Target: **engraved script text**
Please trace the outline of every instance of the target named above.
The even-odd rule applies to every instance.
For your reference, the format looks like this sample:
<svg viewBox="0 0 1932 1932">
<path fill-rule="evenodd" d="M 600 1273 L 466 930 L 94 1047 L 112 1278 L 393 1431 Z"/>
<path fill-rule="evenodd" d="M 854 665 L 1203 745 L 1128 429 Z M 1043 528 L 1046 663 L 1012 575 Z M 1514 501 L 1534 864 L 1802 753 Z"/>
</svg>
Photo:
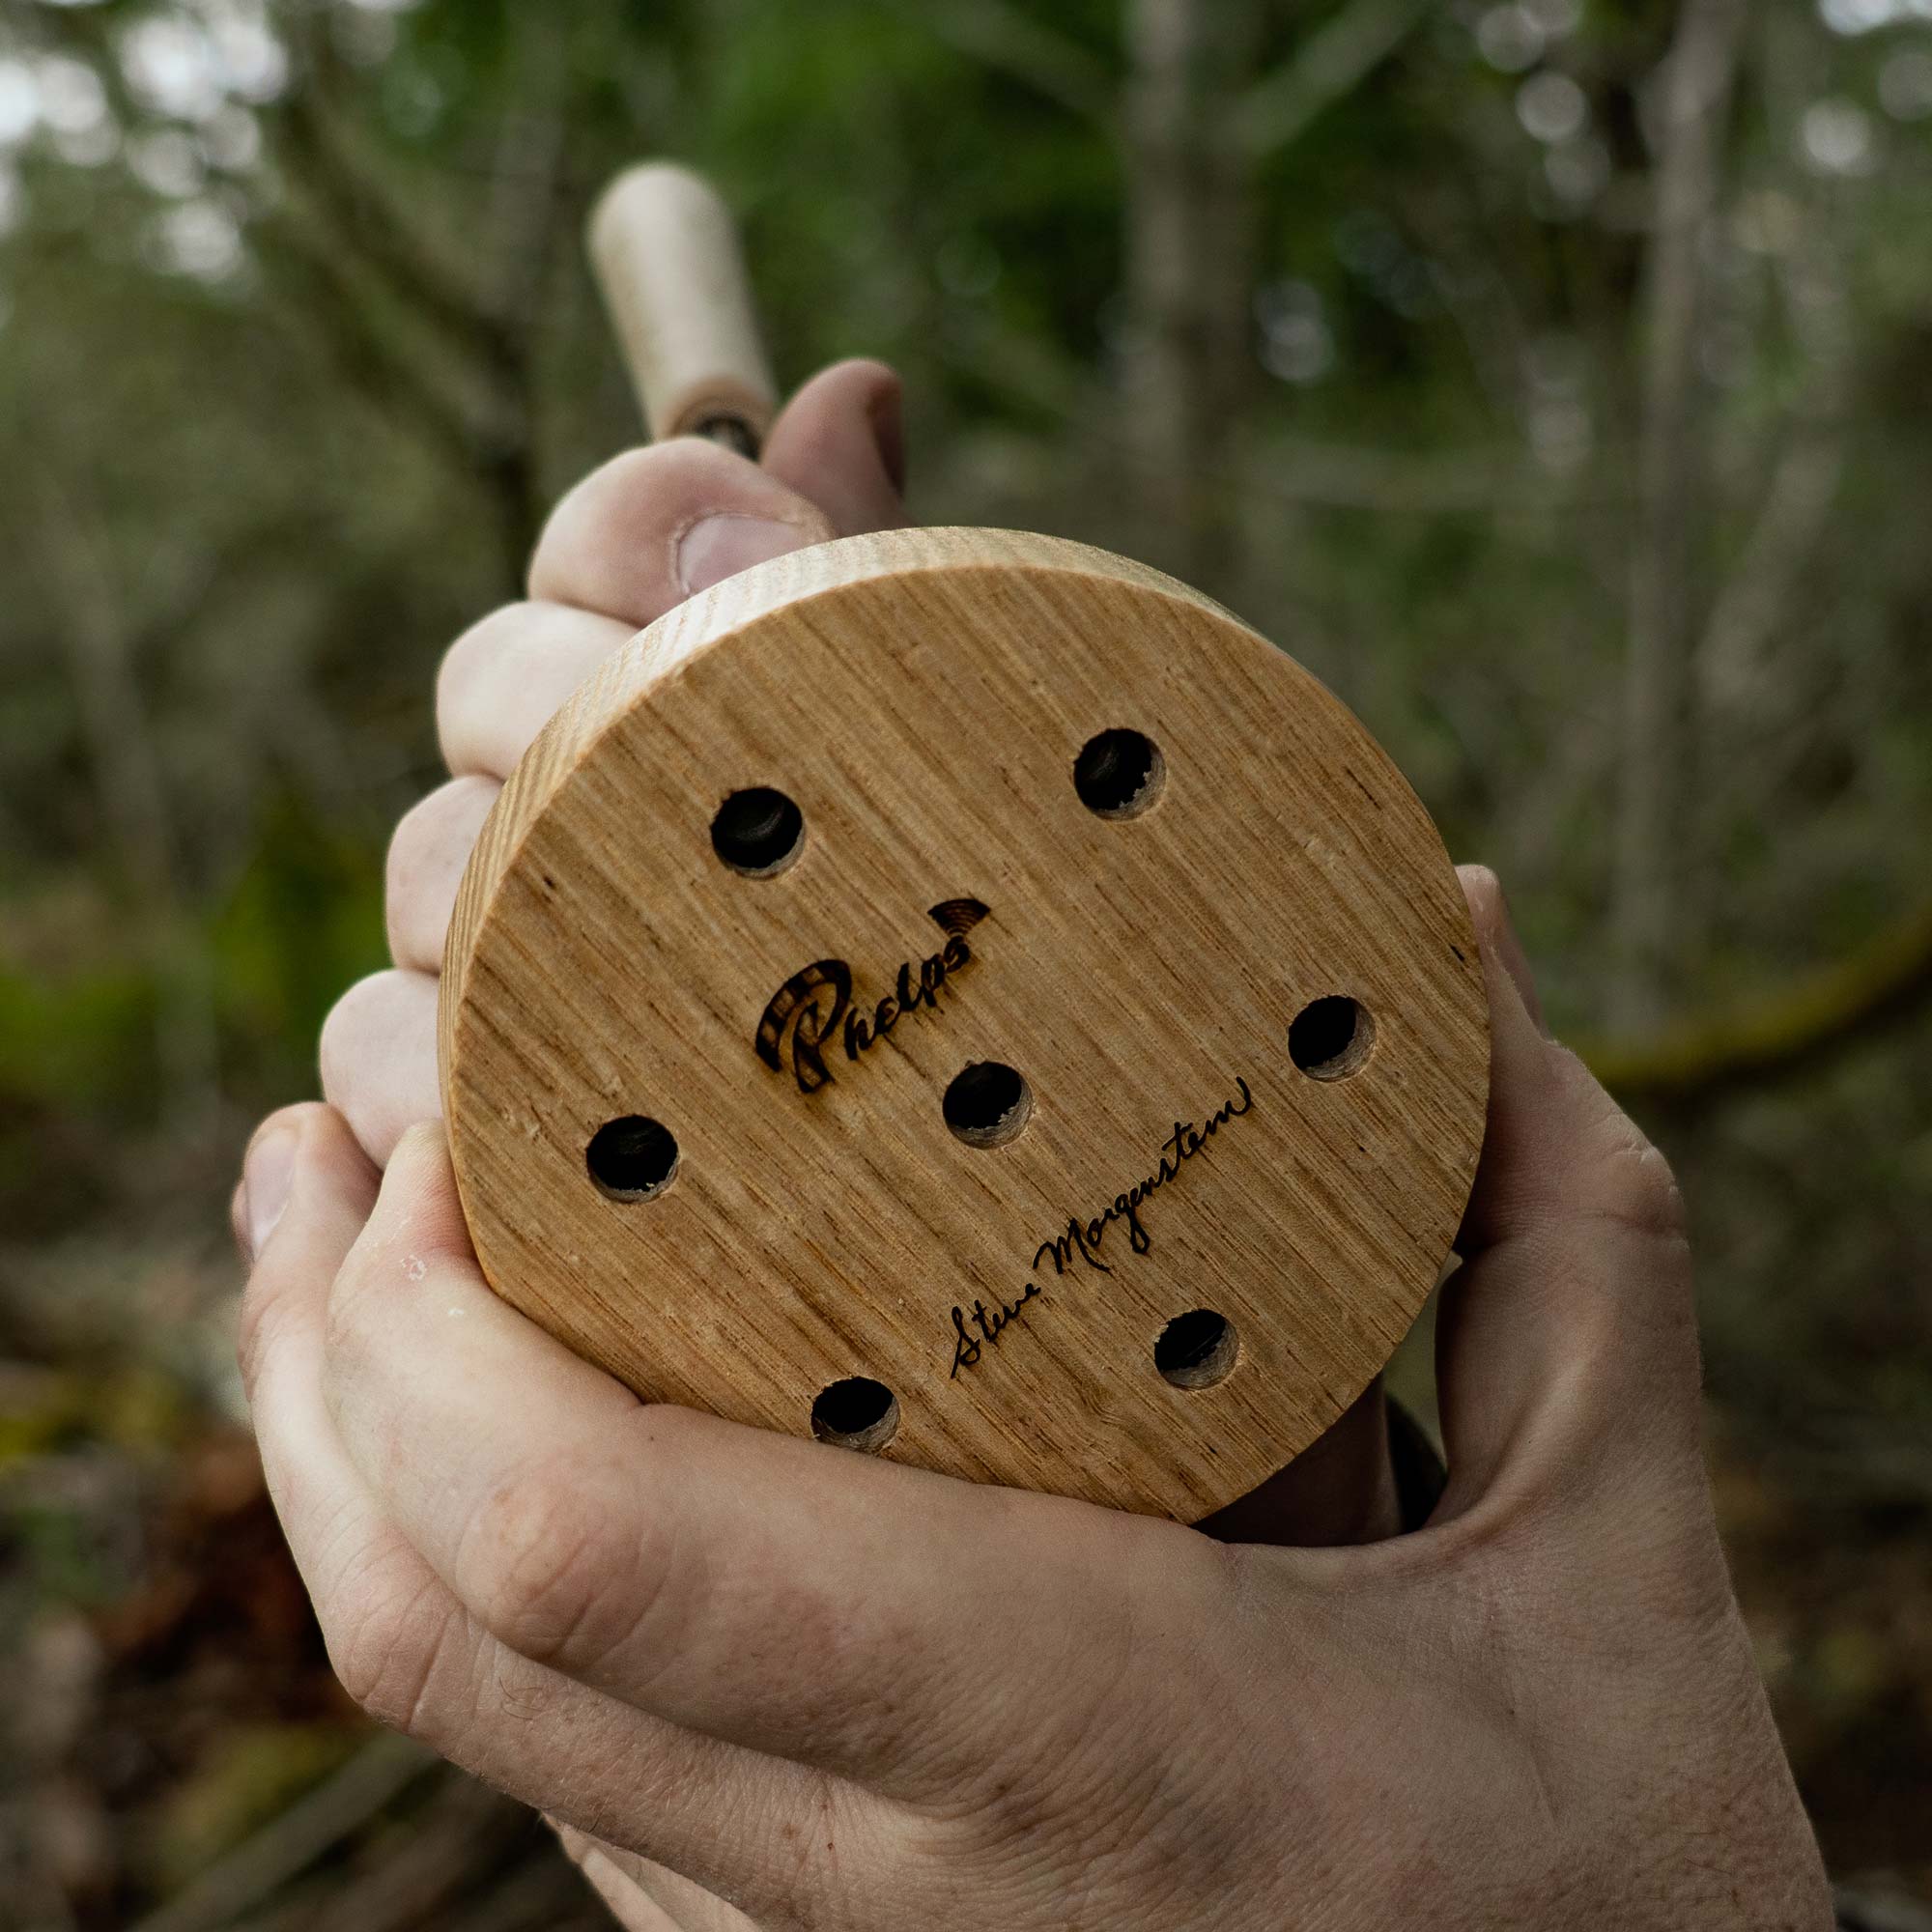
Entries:
<svg viewBox="0 0 1932 1932">
<path fill-rule="evenodd" d="M 1246 1080 L 1237 1076 L 1239 1105 L 1231 1099 L 1209 1115 L 1198 1130 L 1192 1122 L 1175 1122 L 1173 1133 L 1163 1142 L 1155 1171 L 1122 1193 L 1101 1211 L 1086 1219 L 1070 1215 L 1065 1231 L 1040 1243 L 1031 1264 L 1036 1273 L 1050 1257 L 1057 1276 L 1065 1274 L 1076 1258 L 1100 1274 L 1112 1274 L 1112 1267 L 1098 1257 L 1111 1224 L 1125 1224 L 1132 1252 L 1145 1254 L 1153 1244 L 1139 1215 L 1143 1205 L 1165 1184 L 1178 1179 L 1184 1163 L 1205 1152 L 1215 1134 L 1232 1120 L 1247 1114 L 1255 1103 Z M 969 1312 L 956 1305 L 952 1310 L 953 1351 L 951 1378 L 980 1362 L 984 1345 L 997 1343 L 1007 1326 L 1018 1317 L 1028 1302 L 1044 1293 L 1044 1282 L 1031 1280 L 1014 1303 L 998 1302 L 991 1312 L 978 1299 Z"/>
</svg>

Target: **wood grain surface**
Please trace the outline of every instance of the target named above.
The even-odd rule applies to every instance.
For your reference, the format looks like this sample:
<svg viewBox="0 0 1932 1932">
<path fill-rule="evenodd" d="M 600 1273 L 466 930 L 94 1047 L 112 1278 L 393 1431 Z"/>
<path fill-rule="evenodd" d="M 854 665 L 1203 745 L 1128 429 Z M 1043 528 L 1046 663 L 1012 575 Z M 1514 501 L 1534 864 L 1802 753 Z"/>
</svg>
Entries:
<svg viewBox="0 0 1932 1932">
<path fill-rule="evenodd" d="M 641 634 L 564 707 L 512 776 L 473 853 L 449 936 L 440 1020 L 445 1109 L 458 1182 L 482 1266 L 497 1293 L 645 1397 L 863 1446 L 921 1466 L 1193 1520 L 1250 1490 L 1321 1434 L 1384 1364 L 1435 1281 L 1464 1206 L 1482 1139 L 1489 1071 L 1486 1000 L 1466 907 L 1435 828 L 1397 770 L 1336 698 L 1293 662 L 1203 596 L 1124 559 L 1044 536 L 924 529 L 840 540 L 765 564 L 694 599 Z M 1158 783 L 1114 807 L 1155 747 Z M 753 810 L 762 789 L 797 811 Z"/>
</svg>

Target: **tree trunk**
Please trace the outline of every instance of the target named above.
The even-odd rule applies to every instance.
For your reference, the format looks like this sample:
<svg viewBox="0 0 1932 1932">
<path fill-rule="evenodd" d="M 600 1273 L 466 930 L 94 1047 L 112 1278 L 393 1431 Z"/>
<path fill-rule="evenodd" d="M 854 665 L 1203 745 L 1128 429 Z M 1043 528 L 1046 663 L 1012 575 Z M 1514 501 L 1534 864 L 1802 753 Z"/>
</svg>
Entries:
<svg viewBox="0 0 1932 1932">
<path fill-rule="evenodd" d="M 1122 117 L 1126 170 L 1124 433 L 1134 462 L 1130 488 L 1145 553 L 1191 581 L 1214 583 L 1226 571 L 1231 520 L 1223 503 L 1227 446 L 1246 406 L 1254 361 L 1250 344 L 1254 206 L 1250 162 L 1235 135 L 1235 105 L 1254 64 L 1258 9 L 1183 0 L 1127 0 L 1125 38 L 1130 70 Z"/>
<path fill-rule="evenodd" d="M 1667 1005 L 1678 916 L 1692 734 L 1690 660 L 1695 624 L 1694 583 L 1706 504 L 1706 448 L 1698 355 L 1708 289 L 1703 243 L 1719 203 L 1731 92 L 1747 13 L 1747 0 L 1686 0 L 1671 51 L 1659 76 L 1660 105 L 1654 227 L 1645 276 L 1635 513 L 1630 573 L 1622 787 L 1616 854 L 1615 926 L 1617 975 L 1610 1000 L 1613 1021 L 1621 1030 L 1638 1034 L 1658 1025 Z"/>
<path fill-rule="evenodd" d="M 125 613 L 113 584 L 104 536 L 95 528 L 83 494 L 64 490 L 44 471 L 38 480 L 41 558 L 61 617 L 60 631 L 105 837 L 136 914 L 137 943 L 145 951 L 156 990 L 156 1058 L 170 1129 L 194 1143 L 217 1123 L 219 1102 L 219 1046 L 206 950 L 191 931 L 179 885 L 175 829 L 161 755 L 140 691 Z"/>
</svg>

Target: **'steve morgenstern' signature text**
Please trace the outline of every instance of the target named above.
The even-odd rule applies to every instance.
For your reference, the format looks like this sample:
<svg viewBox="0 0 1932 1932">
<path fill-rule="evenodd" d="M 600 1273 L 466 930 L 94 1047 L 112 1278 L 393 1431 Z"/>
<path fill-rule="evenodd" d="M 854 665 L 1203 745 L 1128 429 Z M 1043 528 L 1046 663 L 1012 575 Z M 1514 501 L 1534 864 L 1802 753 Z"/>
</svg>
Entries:
<svg viewBox="0 0 1932 1932">
<path fill-rule="evenodd" d="M 1173 1133 L 1162 1143 L 1157 1168 L 1091 1218 L 1069 1217 L 1065 1231 L 1040 1243 L 1032 1263 L 1037 1277 L 1043 1262 L 1051 1258 L 1057 1276 L 1065 1274 L 1075 1259 L 1102 1274 L 1112 1274 L 1112 1267 L 1099 1257 L 1111 1225 L 1125 1224 L 1132 1252 L 1144 1255 L 1152 1242 L 1140 1217 L 1140 1208 L 1158 1189 L 1179 1178 L 1184 1163 L 1205 1152 L 1219 1128 L 1251 1110 L 1254 1100 L 1245 1079 L 1236 1077 L 1239 1104 L 1230 1100 L 1210 1114 L 1198 1130 L 1191 1122 L 1175 1122 Z M 998 1299 L 992 1311 L 977 1298 L 969 1311 L 956 1305 L 952 1310 L 953 1351 L 951 1377 L 979 1363 L 986 1344 L 995 1344 L 1029 1302 L 1044 1293 L 1045 1280 L 1034 1278 L 1011 1304 Z"/>
</svg>

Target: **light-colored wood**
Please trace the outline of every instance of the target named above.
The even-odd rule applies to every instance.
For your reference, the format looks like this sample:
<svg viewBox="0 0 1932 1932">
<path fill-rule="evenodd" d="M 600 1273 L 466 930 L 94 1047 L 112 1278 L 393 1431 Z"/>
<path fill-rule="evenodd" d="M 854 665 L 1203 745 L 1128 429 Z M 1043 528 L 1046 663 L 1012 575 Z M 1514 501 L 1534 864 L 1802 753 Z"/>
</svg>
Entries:
<svg viewBox="0 0 1932 1932">
<path fill-rule="evenodd" d="M 741 425 L 753 454 L 776 411 L 776 389 L 761 342 L 746 270 L 730 213 L 714 188 L 699 177 L 672 163 L 648 163 L 628 169 L 610 185 L 591 213 L 588 235 L 591 259 L 653 439 L 716 431 L 721 424 Z"/>
<path fill-rule="evenodd" d="M 985 530 L 906 530 L 822 545 L 730 578 L 644 631 L 565 706 L 516 771 L 476 845 L 448 939 L 441 1016 L 443 1094 L 458 1182 L 483 1268 L 500 1294 L 644 1395 L 806 1435 L 819 1392 L 844 1378 L 870 1378 L 896 1396 L 896 1429 L 878 1453 L 928 1467 L 1193 1520 L 1250 1490 L 1323 1432 L 1382 1366 L 1435 1281 L 1465 1203 L 1484 1129 L 1489 1046 L 1483 982 L 1464 901 L 1432 822 L 1388 758 L 1326 689 L 1216 605 L 1148 569 L 1069 542 Z M 795 861 L 765 877 L 730 870 L 711 842 L 722 801 L 752 786 L 795 800 L 806 828 Z M 1138 816 L 1101 817 L 1076 792 L 1075 760 L 1098 732 L 1139 731 L 1159 748 L 1160 791 Z M 585 1149 L 607 1121 L 655 1119 L 676 1138 L 676 1171 L 654 1198 L 614 1200 L 591 1179 Z M 1032 1112 L 1004 1145 L 970 1145 L 942 1117 L 948 1085 L 972 1062 L 1019 1071 Z M 1353 1058 L 1306 1073 L 1290 1051 L 1295 1015 L 1330 996 L 1366 1010 Z M 1156 1371 L 1155 1344 L 1172 1318 L 1205 1308 L 1234 1324 L 1234 1365 L 1182 1363 L 1179 1387 Z M 848 1047 L 836 972 L 821 972 L 786 1020 L 781 991 L 806 968 L 842 963 L 868 1024 L 907 965 L 907 1008 L 873 1043 Z"/>
</svg>

